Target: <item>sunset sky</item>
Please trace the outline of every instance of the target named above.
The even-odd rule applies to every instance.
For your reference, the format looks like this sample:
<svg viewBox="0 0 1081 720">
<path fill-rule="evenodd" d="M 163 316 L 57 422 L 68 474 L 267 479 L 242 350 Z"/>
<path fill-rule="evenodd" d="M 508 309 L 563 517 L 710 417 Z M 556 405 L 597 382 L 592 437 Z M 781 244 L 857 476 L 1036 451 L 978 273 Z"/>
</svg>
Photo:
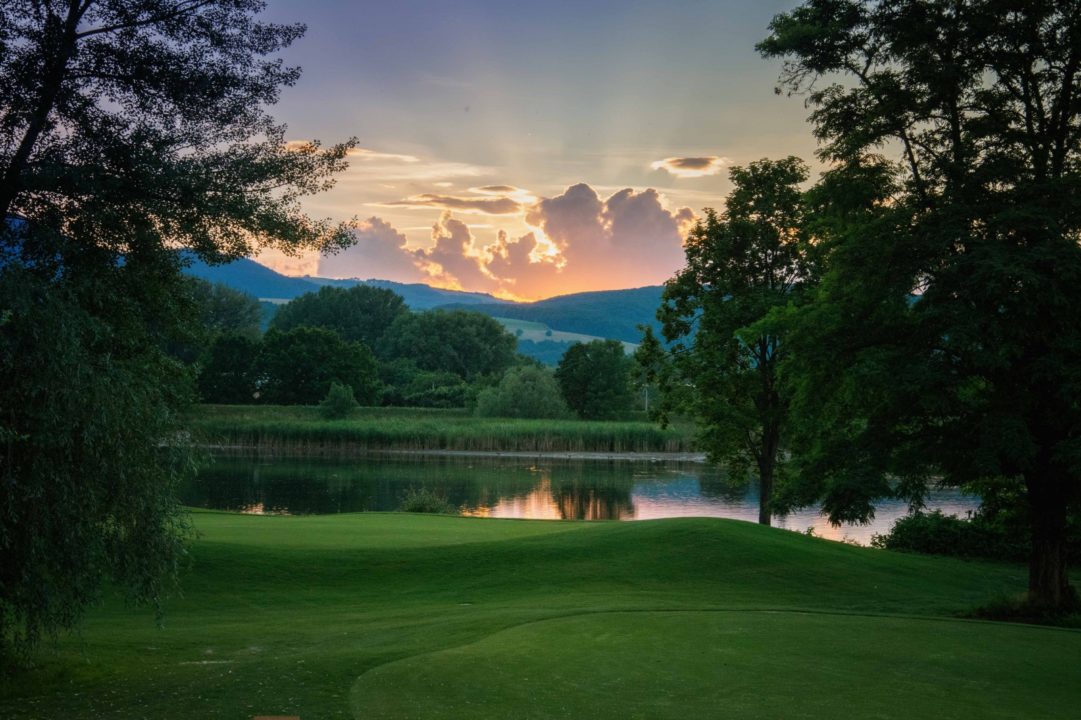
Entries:
<svg viewBox="0 0 1081 720">
<path fill-rule="evenodd" d="M 355 135 L 361 146 L 333 191 L 308 200 L 306 210 L 319 217 L 362 219 L 356 246 L 336 256 L 294 258 L 265 254 L 258 260 L 287 274 L 390 279 L 532 299 L 586 290 L 632 287 L 661 283 L 682 265 L 681 235 L 704 207 L 720 207 L 728 187 L 727 166 L 792 154 L 811 160 L 815 146 L 801 100 L 774 94 L 780 64 L 759 58 L 753 48 L 773 15 L 797 4 L 767 0 L 692 1 L 584 0 L 525 3 L 488 0 L 371 2 L 271 0 L 267 19 L 306 22 L 309 32 L 283 56 L 305 70 L 299 84 L 286 90 L 273 114 L 289 126 L 289 138 L 332 143 Z"/>
</svg>

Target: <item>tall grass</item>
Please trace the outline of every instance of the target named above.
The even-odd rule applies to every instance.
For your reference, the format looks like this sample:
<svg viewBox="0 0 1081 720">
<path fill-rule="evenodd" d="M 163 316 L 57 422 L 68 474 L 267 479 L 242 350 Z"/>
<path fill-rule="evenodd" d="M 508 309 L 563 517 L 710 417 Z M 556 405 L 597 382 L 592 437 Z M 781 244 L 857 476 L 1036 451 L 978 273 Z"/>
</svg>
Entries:
<svg viewBox="0 0 1081 720">
<path fill-rule="evenodd" d="M 690 452 L 694 450 L 692 429 L 688 427 L 662 429 L 647 422 L 619 421 L 539 420 L 475 418 L 462 411 L 400 408 L 362 408 L 348 420 L 323 420 L 314 408 L 262 406 L 199 406 L 192 415 L 190 425 L 198 440 L 209 444 L 254 449 L 265 452 L 323 454 L 386 450 L 424 451 L 429 450 L 501 452 Z"/>
</svg>

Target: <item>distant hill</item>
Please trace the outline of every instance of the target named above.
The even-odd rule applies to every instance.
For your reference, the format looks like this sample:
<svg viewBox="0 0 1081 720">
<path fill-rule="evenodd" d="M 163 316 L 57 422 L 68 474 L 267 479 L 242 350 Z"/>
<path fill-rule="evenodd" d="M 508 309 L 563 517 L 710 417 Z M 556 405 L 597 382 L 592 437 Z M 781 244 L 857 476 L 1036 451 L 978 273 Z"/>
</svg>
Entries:
<svg viewBox="0 0 1081 720">
<path fill-rule="evenodd" d="M 518 303 L 488 306 L 457 303 L 449 307 L 473 310 L 497 317 L 535 322 L 566 332 L 620 340 L 629 343 L 639 343 L 642 333 L 636 328 L 640 323 L 660 329 L 655 316 L 661 300 L 663 286 L 649 286 L 634 289 L 587 292 L 555 297 L 531 303 Z"/>
<path fill-rule="evenodd" d="M 519 337 L 519 350 L 548 364 L 555 364 L 572 342 L 599 338 L 616 339 L 628 344 L 628 352 L 642 339 L 638 324 L 647 324 L 659 329 L 655 314 L 660 302 L 662 286 L 652 286 L 633 289 L 587 292 L 555 297 L 531 303 L 518 303 L 499 299 L 487 294 L 440 289 L 418 283 L 408 284 L 376 279 L 367 280 L 285 276 L 250 259 L 242 259 L 226 265 L 212 266 L 193 259 L 186 273 L 214 282 L 218 282 L 248 293 L 263 301 L 265 325 L 276 310 L 275 306 L 324 286 L 351 287 L 360 283 L 389 289 L 401 295 L 411 309 L 419 311 L 435 308 L 471 310 L 487 314 L 498 319 Z"/>
<path fill-rule="evenodd" d="M 224 265 L 211 266 L 193 258 L 185 271 L 191 275 L 223 284 L 248 293 L 262 300 L 284 302 L 309 292 L 316 292 L 323 286 L 351 287 L 358 284 L 364 284 L 390 289 L 402 296 L 408 306 L 415 310 L 423 310 L 454 303 L 474 305 L 502 305 L 508 302 L 483 293 L 464 292 L 434 288 L 421 283 L 407 284 L 383 280 L 333 279 L 308 276 L 302 277 L 285 276 L 250 259 L 243 259 Z"/>
</svg>

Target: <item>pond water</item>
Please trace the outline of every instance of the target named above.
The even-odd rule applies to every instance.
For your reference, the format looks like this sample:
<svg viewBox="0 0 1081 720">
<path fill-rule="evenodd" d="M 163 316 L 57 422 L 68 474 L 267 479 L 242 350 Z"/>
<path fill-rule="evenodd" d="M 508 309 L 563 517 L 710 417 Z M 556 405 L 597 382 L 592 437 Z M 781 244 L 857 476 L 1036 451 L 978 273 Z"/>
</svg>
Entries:
<svg viewBox="0 0 1081 720">
<path fill-rule="evenodd" d="M 507 518 L 601 520 L 632 520 L 687 516 L 710 516 L 756 521 L 759 489 L 754 485 L 733 485 L 722 472 L 701 463 L 598 460 L 564 460 L 506 457 L 448 457 L 380 455 L 346 459 L 219 456 L 180 492 L 183 501 L 190 506 L 262 514 L 311 514 L 396 510 L 408 489 L 430 489 L 445 497 L 464 515 Z M 878 506 L 875 520 L 869 525 L 831 526 L 817 509 L 805 509 L 774 520 L 774 526 L 801 531 L 813 528 L 817 536 L 868 544 L 873 533 L 886 533 L 896 519 L 907 513 L 906 503 L 886 500 Z M 951 489 L 933 493 L 928 507 L 961 516 L 979 506 L 979 500 Z"/>
</svg>

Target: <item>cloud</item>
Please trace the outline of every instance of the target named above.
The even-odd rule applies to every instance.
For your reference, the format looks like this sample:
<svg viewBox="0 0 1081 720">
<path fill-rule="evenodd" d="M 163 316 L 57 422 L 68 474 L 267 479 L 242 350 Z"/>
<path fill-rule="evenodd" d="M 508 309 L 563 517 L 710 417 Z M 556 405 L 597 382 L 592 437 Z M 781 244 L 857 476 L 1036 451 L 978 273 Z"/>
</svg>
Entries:
<svg viewBox="0 0 1081 720">
<path fill-rule="evenodd" d="M 470 188 L 470 192 L 486 195 L 509 195 L 527 192 L 517 187 L 506 185 L 487 185 L 482 187 Z"/>
<path fill-rule="evenodd" d="M 402 232 L 375 216 L 364 222 L 356 232 L 357 244 L 336 255 L 319 259 L 318 274 L 333 277 L 383 278 L 403 282 L 425 281 L 443 287 L 493 293 L 507 297 L 529 299 L 590 290 L 613 289 L 659 284 L 684 265 L 682 238 L 696 218 L 689 208 L 669 210 L 657 189 L 619 189 L 604 199 L 587 183 L 570 186 L 560 194 L 528 204 L 520 203 L 520 217 L 531 230 L 516 238 L 499 229 L 494 241 L 482 242 L 473 233 L 493 227 L 483 223 L 469 225 L 445 207 L 430 229 L 431 247 L 410 248 Z M 501 196 L 478 196 L 457 199 L 470 202 L 515 201 Z M 494 193 L 496 186 L 484 186 Z"/>
<path fill-rule="evenodd" d="M 453 217 L 449 211 L 444 211 L 437 222 L 433 224 L 431 235 L 434 244 L 430 249 L 413 250 L 413 255 L 429 276 L 448 287 L 478 291 L 491 291 L 497 289 L 498 284 L 485 269 L 481 254 L 467 224 Z"/>
<path fill-rule="evenodd" d="M 417 261 L 406 247 L 406 236 L 378 217 L 372 217 L 361 223 L 354 232 L 356 243 L 348 248 L 333 255 L 326 255 L 319 258 L 317 274 L 324 277 L 339 278 L 383 279 L 401 282 L 421 282 L 429 277 L 418 266 Z"/>
<path fill-rule="evenodd" d="M 718 174 L 722 168 L 730 162 L 727 158 L 716 156 L 700 156 L 696 157 L 671 157 L 651 163 L 650 167 L 655 170 L 664 170 L 677 178 L 690 178 L 714 175 Z"/>
<path fill-rule="evenodd" d="M 355 160 L 370 161 L 393 161 L 405 163 L 420 163 L 420 159 L 412 155 L 385 153 L 363 148 L 353 148 L 347 152 L 347 157 Z"/>
<path fill-rule="evenodd" d="M 522 209 L 521 203 L 509 197 L 482 196 L 478 197 L 463 197 L 426 193 L 395 201 L 379 204 L 385 207 L 414 207 L 447 209 L 470 213 L 494 215 L 511 215 L 520 213 Z"/>
<path fill-rule="evenodd" d="M 436 281 L 452 286 L 528 298 L 589 290 L 621 288 L 657 284 L 669 278 L 683 263 L 682 237 L 695 217 L 689 208 L 667 211 L 657 190 L 622 189 L 604 200 L 588 184 L 576 184 L 555 197 L 542 199 L 526 209 L 525 221 L 536 230 L 513 240 L 502 230 L 494 243 L 480 249 L 466 224 L 445 212 L 433 232 L 434 249 L 416 253 Z"/>
</svg>

